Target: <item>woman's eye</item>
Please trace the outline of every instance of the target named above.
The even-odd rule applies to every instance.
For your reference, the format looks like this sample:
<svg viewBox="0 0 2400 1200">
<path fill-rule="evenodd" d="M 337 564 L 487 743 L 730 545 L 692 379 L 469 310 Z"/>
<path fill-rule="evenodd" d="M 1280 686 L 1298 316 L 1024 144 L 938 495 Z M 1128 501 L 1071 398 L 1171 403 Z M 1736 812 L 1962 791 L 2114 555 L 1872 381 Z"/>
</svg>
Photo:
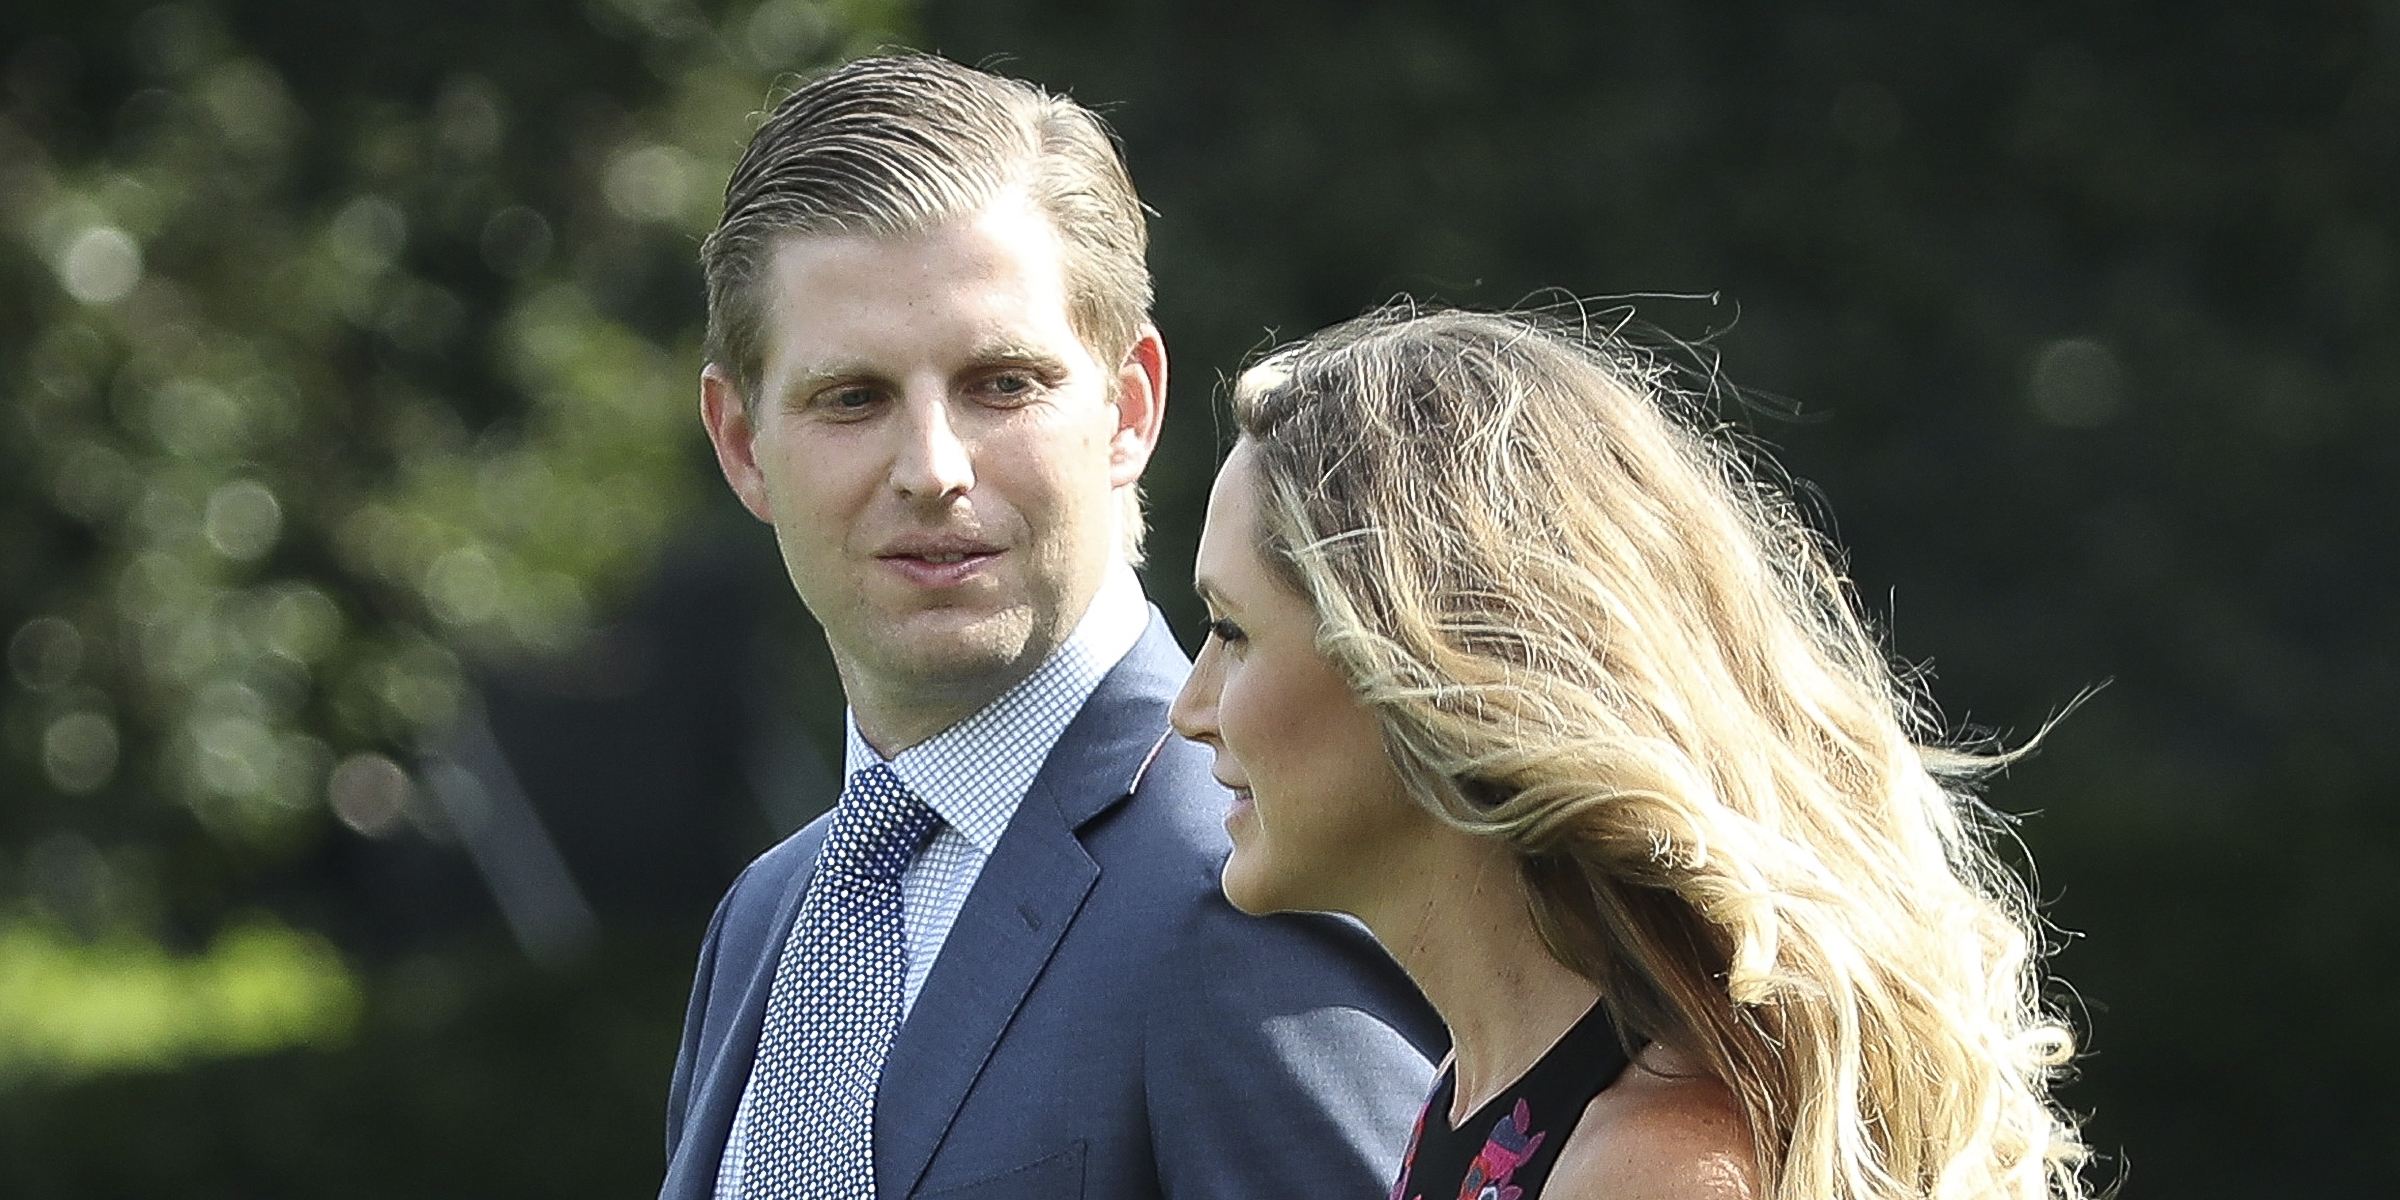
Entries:
<svg viewBox="0 0 2400 1200">
<path fill-rule="evenodd" d="M 1246 632 L 1238 625 L 1228 619 L 1216 618 L 1208 621 L 1204 627 L 1204 632 L 1222 642 L 1232 644 L 1246 640 Z"/>
</svg>

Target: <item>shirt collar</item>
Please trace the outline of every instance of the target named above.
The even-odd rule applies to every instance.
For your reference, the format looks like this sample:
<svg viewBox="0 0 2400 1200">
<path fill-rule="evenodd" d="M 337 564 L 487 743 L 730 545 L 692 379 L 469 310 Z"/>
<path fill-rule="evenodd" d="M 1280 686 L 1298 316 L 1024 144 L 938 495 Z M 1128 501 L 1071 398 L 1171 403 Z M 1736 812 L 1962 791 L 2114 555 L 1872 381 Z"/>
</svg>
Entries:
<svg viewBox="0 0 2400 1200">
<path fill-rule="evenodd" d="M 1073 632 L 1034 672 L 977 712 L 889 760 L 889 765 L 916 797 L 988 857 L 1055 744 L 1099 682 L 1137 642 L 1149 621 L 1149 605 L 1130 566 L 1113 567 Z M 845 779 L 882 760 L 857 731 L 854 715 L 845 711 Z"/>
</svg>

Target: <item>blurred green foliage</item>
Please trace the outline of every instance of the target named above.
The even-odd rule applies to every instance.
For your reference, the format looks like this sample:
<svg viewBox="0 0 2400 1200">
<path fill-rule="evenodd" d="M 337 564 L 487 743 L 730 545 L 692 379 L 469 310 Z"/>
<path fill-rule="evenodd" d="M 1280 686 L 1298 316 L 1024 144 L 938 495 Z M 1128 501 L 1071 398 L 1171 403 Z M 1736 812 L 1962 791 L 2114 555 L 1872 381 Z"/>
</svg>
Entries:
<svg viewBox="0 0 2400 1200">
<path fill-rule="evenodd" d="M 195 1058 L 269 1051 L 295 1045 L 336 1046 L 349 1039 L 359 1008 L 358 988 L 333 947 L 321 937 L 296 934 L 272 921 L 256 920 L 229 929 L 202 955 L 171 955 L 151 939 L 121 931 L 92 942 L 25 924 L 0 931 L 0 1080 L 34 1074 L 71 1077 L 94 1071 L 174 1067 Z"/>
<path fill-rule="evenodd" d="M 513 949 L 414 957 L 371 973 L 349 1049 L 299 1049 L 202 1061 L 172 1072 L 106 1074 L 70 1087 L 0 1089 L 0 1185 L 10 1197 L 136 1198 L 343 1197 L 378 1200 L 435 1196 L 580 1197 L 654 1195 L 663 1166 L 663 1088 L 692 957 L 688 944 L 665 951 L 619 947 L 572 973 L 527 972 Z"/>
<path fill-rule="evenodd" d="M 506 1122 L 466 1123 L 453 1162 L 389 1173 L 386 1153 L 320 1156 L 314 1177 L 276 1174 L 295 1147 L 194 1147 L 192 1078 L 288 1092 L 260 1137 L 330 1146 L 380 1137 L 408 1145 L 508 1094 L 429 1067 L 418 1099 L 367 1100 L 416 1039 L 455 1036 L 433 1064 L 465 1062 L 481 1010 L 461 1001 L 423 1021 L 392 1013 L 417 977 L 452 977 L 479 940 L 398 966 L 309 930 L 356 926 L 341 885 L 324 881 L 343 840 L 450 836 L 417 766 L 477 706 L 474 675 L 573 652 L 645 577 L 707 480 L 690 412 L 699 322 L 691 250 L 713 222 L 720 185 L 776 78 L 904 36 L 906 7 L 881 0 L 770 0 L 716 4 L 612 0 L 581 7 L 330 9 L 304 4 L 15 4 L 0 20 L 0 421 L 0 624 L 11 679 L 0 697 L 0 975 L 0 1191 L 13 1195 L 345 1190 L 383 1173 L 401 1192 L 505 1185 Z M 591 1131 L 636 1178 L 655 1169 L 656 1109 L 677 1009 L 671 1000 L 592 1014 L 648 1030 L 637 1052 L 576 1045 L 588 1069 L 559 1073 L 566 1118 L 595 1096 L 640 1098 Z M 495 1000 L 564 991 L 510 956 L 482 969 Z M 110 1094 L 107 1139 L 67 1137 L 55 1122 Z M 566 978 L 606 983 L 641 947 L 615 944 Z M 290 1048 L 255 1065 L 74 1081 Z M 514 1047 L 477 1071 L 551 1071 L 531 1045 Z M 680 992 L 682 962 L 642 973 L 652 1001 Z"/>
<path fill-rule="evenodd" d="M 7 246 L 8 523 L 0 531 L 14 680 L 6 718 L 10 840 L 76 839 L 35 862 L 17 888 L 61 919 L 87 927 L 153 922 L 190 891 L 159 886 L 162 875 L 216 876 L 227 899 L 337 818 L 368 834 L 389 832 L 407 807 L 387 765 L 458 715 L 461 659 L 557 654 L 588 633 L 594 607 L 621 595 L 692 503 L 688 395 L 696 335 L 687 303 L 646 321 L 643 272 L 676 272 L 713 217 L 713 195 L 773 74 L 891 36 L 877 7 L 780 1 L 718 14 L 629 0 L 591 15 L 649 62 L 573 112 L 522 111 L 506 76 L 448 66 L 431 90 L 299 95 L 222 14 L 199 3 L 150 8 L 119 29 L 127 44 L 29 41 L 12 60 L 18 107 L 0 127 L 0 219 L 15 236 Z M 65 89 L 76 58 L 128 51 L 139 86 L 117 104 L 103 141 Z"/>
<path fill-rule="evenodd" d="M 2027 731 L 2092 683 L 2109 684 L 1992 792 L 2023 826 L 2066 945 L 2057 994 L 2092 1034 L 2072 1103 L 2134 1195 L 2385 1196 L 2400 1173 L 2400 1043 L 2382 1009 L 2400 946 L 2400 678 L 2395 463 L 2400 365 L 2400 12 L 2392 3 L 1908 3 L 1110 0 L 651 0 L 175 5 L 23 1 L 0 15 L 0 622 L 12 673 L 0 713 L 0 974 L 205 1007 L 233 930 L 279 930 L 315 974 L 279 974 L 284 1050 L 209 1058 L 199 1034 L 139 1040 L 143 1014 L 103 1026 L 85 1067 L 122 1065 L 136 1046 L 182 1067 L 73 1077 L 72 1053 L 20 1051 L 0 1083 L 0 1191 L 12 1195 L 643 1194 L 656 1180 L 658 1107 L 704 901 L 655 930 L 611 926 L 590 959 L 535 971 L 498 930 L 394 946 L 356 932 L 354 851 L 443 838 L 419 764 L 495 675 L 592 658 L 601 628 L 686 560 L 774 553 L 721 496 L 690 420 L 700 301 L 693 255 L 724 174 L 775 74 L 896 41 L 1002 66 L 1102 108 L 1121 131 L 1153 220 L 1153 262 L 1176 381 L 1165 450 L 1153 465 L 1152 595 L 1186 628 L 1197 612 L 1184 583 L 1217 441 L 1210 394 L 1248 352 L 1403 293 L 1477 304 L 1674 291 L 1643 314 L 1707 348 L 1764 402 L 1729 411 L 1816 489 L 1898 654 L 1939 668 L 1932 689 L 1955 721 Z M 838 694 L 801 629 L 763 693 L 820 724 Z M 703 598 L 720 576 L 687 570 L 667 609 Z M 665 710 L 692 709 L 712 677 L 663 689 Z"/>
</svg>

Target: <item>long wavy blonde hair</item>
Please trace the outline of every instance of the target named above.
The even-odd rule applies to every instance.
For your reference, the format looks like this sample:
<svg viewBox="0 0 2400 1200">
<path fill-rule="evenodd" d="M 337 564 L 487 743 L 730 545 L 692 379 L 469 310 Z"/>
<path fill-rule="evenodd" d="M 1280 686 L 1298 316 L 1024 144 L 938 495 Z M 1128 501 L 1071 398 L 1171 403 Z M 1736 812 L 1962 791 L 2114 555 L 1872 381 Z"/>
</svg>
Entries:
<svg viewBox="0 0 2400 1200">
<path fill-rule="evenodd" d="M 1859 617 L 1833 554 L 1758 460 L 1705 424 L 1705 398 L 1677 390 L 1663 361 L 1612 334 L 1543 317 L 1395 308 L 1336 327 L 1268 356 L 1237 381 L 1232 411 L 1262 470 L 1262 551 L 1320 616 L 1319 644 L 1379 719 L 1389 748 L 1417 799 L 1455 828 L 1507 841 L 1520 853 L 1538 931 L 1555 957 L 1597 984 L 1624 1030 L 1698 1052 L 1746 1110 L 1769 1195 L 1792 1200 L 2082 1197 L 2083 1145 L 2047 1093 L 2073 1052 L 2070 1032 L 2037 998 L 2040 942 L 2023 883 L 1991 854 L 1994 819 L 1964 788 L 2001 758 L 1935 747 L 1928 712 Z"/>
</svg>

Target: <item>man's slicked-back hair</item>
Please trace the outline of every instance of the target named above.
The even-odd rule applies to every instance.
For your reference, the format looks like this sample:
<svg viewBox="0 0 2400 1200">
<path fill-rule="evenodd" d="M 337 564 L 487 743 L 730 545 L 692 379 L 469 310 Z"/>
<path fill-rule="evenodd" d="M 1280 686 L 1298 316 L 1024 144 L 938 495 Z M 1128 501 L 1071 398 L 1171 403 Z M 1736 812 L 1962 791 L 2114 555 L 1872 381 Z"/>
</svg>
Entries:
<svg viewBox="0 0 2400 1200">
<path fill-rule="evenodd" d="M 1116 140 L 1099 117 L 1066 97 L 930 55 L 907 54 L 858 59 L 807 81 L 777 106 L 757 130 L 728 182 L 723 217 L 700 251 L 708 292 L 707 360 L 732 376 L 746 405 L 754 404 L 764 366 L 769 264 L 776 245 L 790 235 L 840 233 L 903 237 L 979 211 L 1005 195 L 1021 191 L 1050 219 L 1062 243 L 1071 322 L 1097 362 L 1112 372 L 1130 348 L 1152 302 L 1145 219 Z"/>
</svg>

